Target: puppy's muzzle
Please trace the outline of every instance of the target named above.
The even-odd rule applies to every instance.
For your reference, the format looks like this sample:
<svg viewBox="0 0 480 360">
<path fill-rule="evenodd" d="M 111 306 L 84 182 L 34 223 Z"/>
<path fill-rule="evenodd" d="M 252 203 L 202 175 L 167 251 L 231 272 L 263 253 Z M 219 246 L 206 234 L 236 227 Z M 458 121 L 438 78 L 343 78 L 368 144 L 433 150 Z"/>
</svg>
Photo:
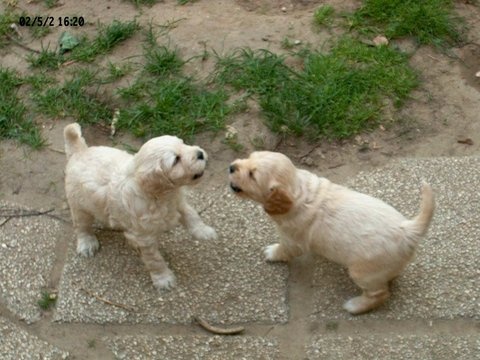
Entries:
<svg viewBox="0 0 480 360">
<path fill-rule="evenodd" d="M 230 183 L 230 186 L 233 191 L 237 193 L 243 192 L 241 191 L 243 190 L 232 183 Z"/>
<path fill-rule="evenodd" d="M 201 178 L 203 176 L 204 172 L 203 171 L 200 173 L 196 174 L 193 176 L 193 180 L 195 180 Z"/>
</svg>

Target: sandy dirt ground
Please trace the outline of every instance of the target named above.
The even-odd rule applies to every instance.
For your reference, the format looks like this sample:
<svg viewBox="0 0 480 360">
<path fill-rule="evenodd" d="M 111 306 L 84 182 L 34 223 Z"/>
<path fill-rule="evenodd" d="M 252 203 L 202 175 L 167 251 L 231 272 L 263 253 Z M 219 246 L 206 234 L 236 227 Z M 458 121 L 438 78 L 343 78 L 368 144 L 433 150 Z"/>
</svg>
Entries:
<svg viewBox="0 0 480 360">
<path fill-rule="evenodd" d="M 248 111 L 234 116 L 227 122 L 239 131 L 238 140 L 243 146 L 243 150 L 236 152 L 222 142 L 225 133 L 197 135 L 195 142 L 207 150 L 210 156 L 209 171 L 202 186 L 226 183 L 226 168 L 233 159 L 246 155 L 254 149 L 252 135 L 262 138 L 264 149 L 280 151 L 290 156 L 297 165 L 338 182 L 343 182 L 360 171 L 379 167 L 398 157 L 460 156 L 480 153 L 480 78 L 474 75 L 480 71 L 480 8 L 458 0 L 456 9 L 469 26 L 467 43 L 446 53 L 429 47 L 417 47 L 409 40 L 398 41 L 395 45 L 412 52 L 411 65 L 420 72 L 421 84 L 398 114 L 386 115 L 382 127 L 372 132 L 358 135 L 351 140 L 313 143 L 295 137 L 283 137 L 270 133 L 263 123 L 259 109 L 252 103 Z M 330 4 L 338 10 L 351 10 L 359 5 L 359 1 L 273 0 L 202 0 L 180 7 L 175 0 L 166 0 L 151 7 L 137 8 L 127 1 L 64 1 L 61 6 L 47 10 L 41 1 L 18 1 L 18 7 L 30 14 L 50 14 L 54 16 L 82 15 L 89 23 L 80 30 L 93 35 L 97 22 L 108 23 L 115 19 L 126 21 L 136 17 L 141 24 L 164 24 L 178 20 L 165 39 L 176 46 L 184 58 L 200 55 L 206 48 L 224 55 L 237 47 L 265 48 L 275 52 L 284 52 L 280 44 L 285 37 L 315 46 L 320 45 L 339 29 L 319 30 L 312 26 L 313 11 L 320 4 Z M 63 169 L 65 165 L 62 132 L 65 125 L 75 119 L 62 118 L 54 119 L 38 115 L 35 119 L 41 124 L 44 135 L 50 144 L 42 151 L 32 151 L 11 141 L 0 141 L 0 197 L 5 200 L 27 205 L 32 208 L 55 208 L 57 213 L 68 219 L 63 187 Z M 58 336 L 56 344 L 78 354 L 82 349 L 76 347 L 73 334 L 83 339 L 85 332 L 101 332 L 126 333 L 125 326 L 100 327 L 91 325 L 74 324 L 69 328 L 70 336 Z M 141 33 L 114 48 L 113 54 L 97 59 L 98 64 L 103 65 L 110 61 L 121 62 L 142 52 Z M 22 74 L 28 74 L 27 51 L 13 44 L 0 50 L 1 65 L 17 69 Z M 121 133 L 113 140 L 96 126 L 85 129 L 86 141 L 92 145 L 101 144 L 114 146 L 125 142 L 137 148 L 142 141 Z M 195 59 L 188 63 L 188 71 L 204 78 L 213 69 L 214 59 Z M 290 296 L 300 296 L 305 290 L 295 285 L 295 279 L 308 275 L 308 264 L 304 264 L 291 273 Z M 304 304 L 297 302 L 291 313 L 290 323 L 300 328 L 308 315 L 303 312 Z M 51 314 L 47 312 L 42 320 L 33 326 L 33 331 L 48 333 Z M 57 27 L 41 41 L 55 44 L 62 29 Z M 29 38 L 26 31 L 25 43 L 32 48 L 41 49 L 40 41 Z M 153 328 L 139 326 L 136 330 L 148 332 Z M 185 328 L 172 326 L 174 332 L 181 333 Z M 61 253 L 66 248 L 59 247 Z"/>
</svg>

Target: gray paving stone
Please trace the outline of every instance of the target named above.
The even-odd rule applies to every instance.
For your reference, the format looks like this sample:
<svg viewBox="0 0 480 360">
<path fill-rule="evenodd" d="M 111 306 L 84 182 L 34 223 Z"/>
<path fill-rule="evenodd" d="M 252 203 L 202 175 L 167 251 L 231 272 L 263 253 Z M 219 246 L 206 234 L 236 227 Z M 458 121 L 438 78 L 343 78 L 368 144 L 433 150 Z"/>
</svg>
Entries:
<svg viewBox="0 0 480 360">
<path fill-rule="evenodd" d="M 471 360 L 480 359 L 480 336 L 468 336 L 460 337 L 445 335 L 423 335 L 419 336 L 411 335 L 392 335 L 391 337 L 371 336 L 353 336 L 349 337 L 331 336 L 324 336 L 315 338 L 307 348 L 308 359 L 337 360 L 382 360 L 386 359 L 393 360 Z"/>
<path fill-rule="evenodd" d="M 353 296 L 357 295 L 360 291 L 349 278 L 346 271 L 335 264 L 319 260 L 315 272 L 314 286 L 316 287 L 314 317 L 318 319 L 392 319 L 437 318 L 447 319 L 458 318 L 480 318 L 480 229 L 480 196 L 478 190 L 480 179 L 480 158 L 467 157 L 463 158 L 443 158 L 412 160 L 407 159 L 396 162 L 386 167 L 372 172 L 359 174 L 348 185 L 357 190 L 377 197 L 389 203 L 408 216 L 414 216 L 419 209 L 421 180 L 425 180 L 433 186 L 436 196 L 436 211 L 427 237 L 421 241 L 414 260 L 399 278 L 394 281 L 392 288 L 392 296 L 386 304 L 374 312 L 357 317 L 352 317 L 342 309 L 343 302 Z"/>
<path fill-rule="evenodd" d="M 159 337 L 137 336 L 126 336 L 106 340 L 107 344 L 114 354 L 117 359 L 169 359 L 173 360 L 178 359 L 204 360 L 247 359 L 269 360 L 278 358 L 278 346 L 276 340 L 249 336 L 232 337 L 208 336 L 173 336 Z"/>
<path fill-rule="evenodd" d="M 38 320 L 40 316 L 40 310 L 37 303 L 41 296 L 41 291 L 47 284 L 55 257 L 54 251 L 60 228 L 59 221 L 43 216 L 35 217 L 16 217 L 3 224 L 0 231 L 0 299 L 7 306 L 9 310 L 28 323 Z M 4 215 L 13 209 L 21 209 L 21 205 L 0 202 L 0 209 Z M 2 216 L 0 223 L 8 219 Z"/>
<path fill-rule="evenodd" d="M 58 359 L 68 359 L 69 354 L 30 334 L 16 325 L 4 319 L 0 318 L 0 358 L 3 360 L 21 360 L 26 359 L 30 360 L 37 359 L 41 360 Z"/>
<path fill-rule="evenodd" d="M 134 323 L 190 323 L 192 315 L 202 316 L 215 323 L 263 322 L 267 323 L 286 322 L 288 317 L 286 297 L 287 266 L 280 264 L 267 264 L 262 257 L 262 248 L 276 237 L 274 228 L 257 205 L 233 197 L 225 186 L 203 192 L 194 191 L 191 202 L 199 212 L 204 209 L 201 215 L 206 223 L 214 227 L 220 236 L 217 241 L 196 241 L 181 228 L 162 236 L 159 242 L 160 249 L 177 278 L 177 285 L 173 290 L 159 292 L 153 288 L 149 277 L 139 257 L 125 242 L 122 233 L 108 232 L 99 232 L 100 250 L 93 258 L 85 259 L 74 254 L 74 238 L 71 234 L 71 246 L 59 289 L 59 295 L 55 320 L 63 322 Z M 132 311 L 103 302 L 95 296 L 128 306 Z"/>
</svg>

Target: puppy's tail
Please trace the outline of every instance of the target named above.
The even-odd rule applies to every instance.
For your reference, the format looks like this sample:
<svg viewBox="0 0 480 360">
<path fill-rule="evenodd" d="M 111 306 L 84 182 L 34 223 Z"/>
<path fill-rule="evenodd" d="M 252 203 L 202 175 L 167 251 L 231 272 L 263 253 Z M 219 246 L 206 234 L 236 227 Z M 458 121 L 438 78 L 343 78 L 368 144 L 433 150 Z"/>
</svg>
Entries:
<svg viewBox="0 0 480 360">
<path fill-rule="evenodd" d="M 431 187 L 428 183 L 423 183 L 422 190 L 422 199 L 420 207 L 420 212 L 414 219 L 405 221 L 403 226 L 407 233 L 407 237 L 416 244 L 426 233 L 431 222 L 433 216 L 435 205 L 433 192 Z"/>
<path fill-rule="evenodd" d="M 68 125 L 64 129 L 65 151 L 68 159 L 75 153 L 84 150 L 88 148 L 84 138 L 82 137 L 81 128 L 78 123 L 73 123 Z"/>
</svg>

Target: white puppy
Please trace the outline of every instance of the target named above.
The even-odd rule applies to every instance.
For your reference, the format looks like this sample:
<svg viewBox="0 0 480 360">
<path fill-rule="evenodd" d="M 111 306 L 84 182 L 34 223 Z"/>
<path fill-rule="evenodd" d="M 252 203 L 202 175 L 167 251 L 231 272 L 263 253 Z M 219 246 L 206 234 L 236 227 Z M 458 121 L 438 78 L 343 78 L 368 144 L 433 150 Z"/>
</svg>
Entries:
<svg viewBox="0 0 480 360">
<path fill-rule="evenodd" d="M 195 184 L 203 175 L 208 155 L 199 147 L 185 145 L 181 139 L 171 136 L 163 136 L 151 139 L 143 145 L 137 154 L 133 156 L 124 151 L 104 146 L 88 147 L 81 133 L 80 125 L 73 123 L 64 128 L 65 148 L 68 161 L 66 168 L 65 188 L 77 238 L 77 252 L 84 256 L 92 256 L 99 246 L 92 227 L 94 221 L 96 220 L 110 227 L 123 230 L 125 236 L 132 245 L 138 249 L 155 287 L 168 289 L 174 285 L 175 279 L 158 250 L 156 242 L 159 233 L 170 229 L 181 222 L 195 238 L 203 240 L 216 238 L 215 230 L 204 224 L 195 210 L 187 204 L 182 191 L 182 186 Z"/>
<path fill-rule="evenodd" d="M 382 304 L 389 296 L 388 282 L 398 276 L 411 259 L 414 253 L 416 245 L 427 230 L 432 218 L 434 209 L 434 197 L 430 186 L 425 184 L 422 190 L 423 196 L 419 215 L 411 220 L 407 219 L 392 207 L 380 200 L 333 183 L 304 170 L 297 169 L 283 153 L 265 152 L 253 152 L 248 159 L 235 160 L 230 166 L 229 173 L 230 185 L 233 191 L 240 196 L 252 199 L 262 204 L 266 212 L 276 222 L 280 235 L 280 242 L 269 246 L 265 250 L 265 255 L 268 261 L 287 261 L 307 251 L 319 254 L 348 268 L 351 278 L 363 291 L 362 295 L 351 299 L 344 304 L 344 308 L 352 314 L 364 313 Z"/>
</svg>

